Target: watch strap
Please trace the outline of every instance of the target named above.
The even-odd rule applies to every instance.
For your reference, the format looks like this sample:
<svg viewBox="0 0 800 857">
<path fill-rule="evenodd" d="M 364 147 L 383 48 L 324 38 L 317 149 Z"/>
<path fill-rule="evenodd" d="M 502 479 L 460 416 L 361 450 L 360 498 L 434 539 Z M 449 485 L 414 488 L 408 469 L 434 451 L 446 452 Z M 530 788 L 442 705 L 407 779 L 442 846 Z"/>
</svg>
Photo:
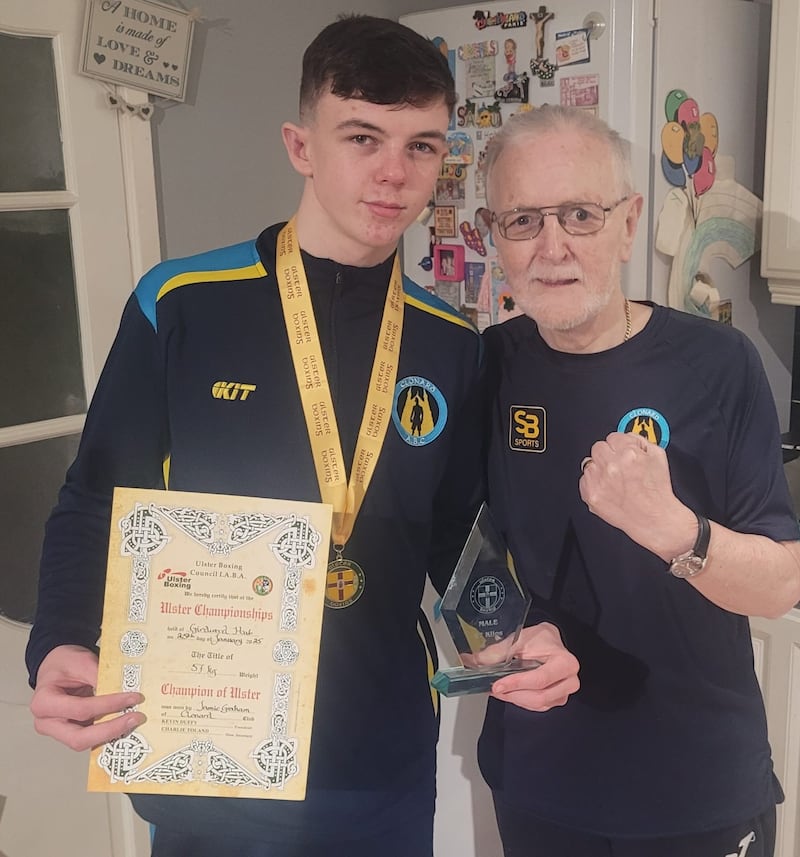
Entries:
<svg viewBox="0 0 800 857">
<path fill-rule="evenodd" d="M 708 557 L 707 556 L 711 533 L 709 520 L 705 517 L 695 512 L 698 524 L 698 533 L 696 541 L 692 551 L 694 555 L 704 560 Z"/>
<path fill-rule="evenodd" d="M 692 577 L 701 572 L 705 567 L 710 539 L 710 524 L 707 518 L 695 512 L 698 525 L 698 534 L 694 545 L 692 549 L 672 559 L 669 565 L 670 572 L 675 576 L 681 578 Z"/>
</svg>

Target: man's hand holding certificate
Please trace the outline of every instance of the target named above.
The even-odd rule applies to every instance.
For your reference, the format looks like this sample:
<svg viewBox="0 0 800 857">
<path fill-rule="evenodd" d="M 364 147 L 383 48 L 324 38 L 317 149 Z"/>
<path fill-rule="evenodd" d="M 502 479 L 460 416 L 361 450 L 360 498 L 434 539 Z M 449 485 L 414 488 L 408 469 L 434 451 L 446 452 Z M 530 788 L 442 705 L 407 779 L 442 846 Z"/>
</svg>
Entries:
<svg viewBox="0 0 800 857">
<path fill-rule="evenodd" d="M 293 799 L 304 798 L 310 743 L 331 520 L 330 505 L 219 495 L 118 488 L 114 496 L 97 694 L 136 691 L 145 695 L 140 709 L 148 720 L 128 735 L 93 750 L 89 778 L 89 790 Z"/>
</svg>

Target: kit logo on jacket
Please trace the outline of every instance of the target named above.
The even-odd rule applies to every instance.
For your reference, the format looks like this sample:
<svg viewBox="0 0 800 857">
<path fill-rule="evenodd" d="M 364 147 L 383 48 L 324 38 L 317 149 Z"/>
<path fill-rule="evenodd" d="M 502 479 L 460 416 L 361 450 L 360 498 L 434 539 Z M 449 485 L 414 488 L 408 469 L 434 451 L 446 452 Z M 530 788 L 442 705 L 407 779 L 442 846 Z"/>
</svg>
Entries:
<svg viewBox="0 0 800 857">
<path fill-rule="evenodd" d="M 428 445 L 440 435 L 447 421 L 447 403 L 440 390 L 429 380 L 420 376 L 407 376 L 396 383 L 392 411 L 392 416 L 395 427 L 403 440 L 408 444 L 414 446 Z"/>
<path fill-rule="evenodd" d="M 251 393 L 257 389 L 256 385 L 240 382 L 218 381 L 212 385 L 211 391 L 214 398 L 231 401 L 245 401 Z"/>
<path fill-rule="evenodd" d="M 668 445 L 670 438 L 670 430 L 668 422 L 662 414 L 652 408 L 636 408 L 625 414 L 618 423 L 617 431 L 623 433 L 632 433 L 643 437 L 650 442 L 665 449 Z"/>
<path fill-rule="evenodd" d="M 546 451 L 546 411 L 542 406 L 519 405 L 511 405 L 509 413 L 509 447 L 515 451 L 540 453 Z"/>
</svg>

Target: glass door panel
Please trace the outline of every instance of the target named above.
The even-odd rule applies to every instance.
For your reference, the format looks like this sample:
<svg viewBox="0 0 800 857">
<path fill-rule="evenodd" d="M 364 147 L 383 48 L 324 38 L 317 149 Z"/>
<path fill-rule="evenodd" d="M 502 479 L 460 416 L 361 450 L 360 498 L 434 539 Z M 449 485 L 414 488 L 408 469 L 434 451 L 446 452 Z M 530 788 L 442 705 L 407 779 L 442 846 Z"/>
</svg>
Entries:
<svg viewBox="0 0 800 857">
<path fill-rule="evenodd" d="M 71 435 L 28 444 L 14 446 L 0 449 L 0 507 L 3 511 L 0 532 L 0 553 L 3 557 L 4 572 L 0 577 L 0 616 L 20 622 L 31 623 L 36 603 L 37 576 L 44 522 L 52 509 L 66 470 L 76 454 L 79 436 Z"/>
<path fill-rule="evenodd" d="M 0 211 L 0 270 L 4 271 L 0 302 L 5 331 L 0 340 L 0 388 L 14 393 L 0 397 L 0 427 L 19 425 L 84 413 L 86 409 L 86 396 L 82 366 L 78 312 L 76 300 L 68 212 L 63 210 L 43 211 Z"/>
<path fill-rule="evenodd" d="M 4 560 L 0 583 L 0 617 L 30 623 L 35 607 L 39 560 L 44 526 L 79 440 L 80 417 L 86 412 L 87 399 L 70 217 L 78 196 L 68 191 L 61 128 L 56 56 L 53 38 L 0 33 L 0 270 L 4 271 L 0 287 L 3 333 L 0 342 L 0 444 L 0 507 L 3 511 L 0 544 Z"/>
<path fill-rule="evenodd" d="M 24 37 L 0 33 L 0 156 L 0 193 L 32 191 L 65 190 L 65 172 L 60 131 L 56 79 L 53 57 L 52 39 L 37 37 Z"/>
</svg>

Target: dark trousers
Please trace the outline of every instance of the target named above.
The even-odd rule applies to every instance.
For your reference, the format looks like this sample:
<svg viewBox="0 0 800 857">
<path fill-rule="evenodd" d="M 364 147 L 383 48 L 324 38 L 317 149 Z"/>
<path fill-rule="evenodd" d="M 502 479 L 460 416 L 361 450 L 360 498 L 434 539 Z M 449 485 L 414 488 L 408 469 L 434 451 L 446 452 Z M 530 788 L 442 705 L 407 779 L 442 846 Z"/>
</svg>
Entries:
<svg viewBox="0 0 800 857">
<path fill-rule="evenodd" d="M 337 841 L 312 843 L 307 841 L 294 845 L 284 843 L 276 844 L 239 839 L 232 836 L 209 837 L 178 834 L 158 827 L 154 837 L 152 857 L 432 857 L 432 831 L 427 835 L 407 830 L 395 831 L 367 840 Z"/>
<path fill-rule="evenodd" d="M 242 837 L 236 835 L 236 822 L 221 814 L 214 825 L 213 834 L 174 829 L 161 825 L 155 826 L 151 857 L 432 857 L 434 795 L 432 786 L 403 795 L 392 808 L 390 821 L 381 822 L 380 830 L 372 829 L 364 836 L 364 830 L 355 822 L 350 829 L 340 824 L 326 835 L 320 828 L 323 824 L 317 816 L 313 832 L 301 824 L 294 829 L 284 826 L 279 833 L 265 826 L 263 835 Z M 340 795 L 337 805 L 346 813 Z M 351 793 L 355 802 L 359 799 L 357 793 Z"/>
<path fill-rule="evenodd" d="M 776 831 L 776 813 L 774 807 L 762 815 L 726 829 L 687 836 L 646 839 L 613 839 L 584 833 L 540 820 L 523 811 L 510 806 L 494 795 L 497 819 L 505 857 L 773 857 Z"/>
</svg>

